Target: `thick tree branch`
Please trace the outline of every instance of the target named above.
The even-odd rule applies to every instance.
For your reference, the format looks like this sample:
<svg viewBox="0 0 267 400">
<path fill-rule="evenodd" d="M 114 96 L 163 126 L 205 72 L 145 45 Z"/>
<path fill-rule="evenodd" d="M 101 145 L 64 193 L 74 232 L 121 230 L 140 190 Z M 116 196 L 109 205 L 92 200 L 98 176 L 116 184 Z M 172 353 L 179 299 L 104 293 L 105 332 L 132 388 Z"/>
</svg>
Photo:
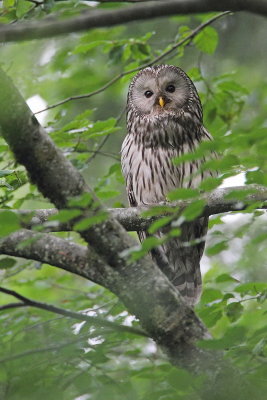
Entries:
<svg viewBox="0 0 267 400">
<path fill-rule="evenodd" d="M 46 263 L 76 274 L 106 287 L 112 284 L 112 278 L 118 285 L 120 281 L 119 275 L 104 262 L 95 252 L 90 246 L 88 248 L 50 234 L 35 232 L 25 229 L 21 229 L 4 238 L 0 239 L 0 254 L 34 260 L 42 263 Z M 109 277 L 106 283 L 107 276 Z"/>
<path fill-rule="evenodd" d="M 224 0 L 220 1 L 208 0 L 170 0 L 168 1 L 158 1 L 139 4 L 112 10 L 92 10 L 89 12 L 84 12 L 79 16 L 67 19 L 59 20 L 50 18 L 46 20 L 9 25 L 0 27 L 0 41 L 4 42 L 28 40 L 54 37 L 59 35 L 102 27 L 113 26 L 130 22 L 167 16 L 183 14 L 191 14 L 215 11 L 246 11 L 267 16 L 267 3 L 263 0 Z"/>
<path fill-rule="evenodd" d="M 33 183 L 38 182 L 38 186 L 41 192 L 45 193 L 49 192 L 51 196 L 51 201 L 61 207 L 69 197 L 81 194 L 81 193 L 86 184 L 78 172 L 64 156 L 63 153 L 56 148 L 50 138 L 39 124 L 22 97 L 14 87 L 9 79 L 1 69 L 0 71 L 0 85 L 1 89 L 0 98 L 0 126 L 2 135 L 6 138 L 12 150 L 16 156 L 17 161 L 25 166 L 30 176 Z M 68 175 L 64 174 L 64 170 L 68 170 Z M 18 132 L 20 133 L 18 139 Z"/>
<path fill-rule="evenodd" d="M 80 275 L 88 279 L 93 280 L 94 277 L 88 273 L 90 264 L 95 265 L 96 262 L 101 270 L 104 266 L 93 252 L 89 252 L 86 247 L 74 243 L 46 233 L 38 233 L 24 229 L 21 229 L 0 240 L 0 253 L 6 255 L 25 258 L 49 264 Z"/>
<path fill-rule="evenodd" d="M 14 297 L 22 302 L 17 304 L 17 308 L 19 304 L 26 306 L 29 306 L 44 310 L 67 317 L 71 318 L 76 320 L 90 322 L 92 325 L 96 326 L 108 328 L 116 331 L 125 332 L 131 333 L 147 337 L 147 334 L 139 329 L 117 324 L 99 317 L 88 316 L 85 311 L 84 313 L 74 312 L 70 310 L 60 308 L 53 305 L 33 300 L 26 297 L 12 290 L 6 288 L 0 287 L 0 292 L 1 292 Z"/>
</svg>

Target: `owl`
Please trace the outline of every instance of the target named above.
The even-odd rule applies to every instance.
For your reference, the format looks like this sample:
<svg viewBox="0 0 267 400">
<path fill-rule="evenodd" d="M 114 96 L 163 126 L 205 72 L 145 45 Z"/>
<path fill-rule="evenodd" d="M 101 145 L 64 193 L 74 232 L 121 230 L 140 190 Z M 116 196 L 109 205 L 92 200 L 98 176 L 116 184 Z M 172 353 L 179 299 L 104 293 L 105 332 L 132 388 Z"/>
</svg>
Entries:
<svg viewBox="0 0 267 400">
<path fill-rule="evenodd" d="M 176 66 L 168 65 L 159 65 L 143 69 L 134 77 L 129 87 L 127 106 L 127 134 L 123 142 L 121 152 L 122 171 L 125 178 L 128 197 L 130 206 L 147 205 L 166 201 L 166 195 L 172 190 L 178 188 L 198 188 L 203 179 L 213 175 L 211 171 L 201 170 L 201 166 L 205 161 L 205 157 L 199 160 L 189 161 L 175 165 L 173 159 L 190 152 L 194 152 L 201 142 L 212 140 L 211 136 L 203 126 L 202 107 L 197 91 L 193 83 L 184 71 Z M 208 220 L 204 218 L 183 224 L 181 236 L 170 239 L 151 251 L 152 258 L 178 290 L 186 303 L 192 307 L 198 300 L 201 293 L 201 283 L 200 260 L 203 253 Z M 159 237 L 163 237 L 170 228 L 164 227 L 155 234 Z M 141 230 L 138 234 L 141 241 L 150 235 L 146 232 Z"/>
</svg>

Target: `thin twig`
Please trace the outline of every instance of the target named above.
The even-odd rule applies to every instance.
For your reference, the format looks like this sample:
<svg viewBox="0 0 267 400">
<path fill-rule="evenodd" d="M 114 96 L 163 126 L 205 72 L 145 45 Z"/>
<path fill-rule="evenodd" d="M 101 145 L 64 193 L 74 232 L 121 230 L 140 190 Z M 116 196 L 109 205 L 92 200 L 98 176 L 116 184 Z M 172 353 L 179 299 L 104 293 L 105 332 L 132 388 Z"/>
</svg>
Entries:
<svg viewBox="0 0 267 400">
<path fill-rule="evenodd" d="M 148 337 L 148 335 L 143 331 L 139 329 L 123 325 L 119 325 L 113 322 L 97 317 L 88 316 L 88 315 L 64 309 L 54 306 L 54 305 L 36 301 L 28 298 L 20 294 L 15 291 L 1 287 L 0 288 L 0 292 L 10 295 L 20 300 L 23 304 L 51 312 L 82 321 L 86 321 L 90 322 L 95 325 L 102 327 L 104 327 L 118 331 L 126 332 Z"/>
<path fill-rule="evenodd" d="M 191 32 L 188 36 L 176 43 L 169 49 L 160 55 L 156 57 L 152 60 L 140 66 L 127 71 L 122 72 L 116 76 L 104 85 L 98 89 L 89 93 L 75 96 L 71 96 L 49 106 L 39 111 L 35 112 L 35 114 L 38 114 L 64 104 L 68 102 L 73 100 L 77 100 L 91 97 L 100 93 L 104 91 L 118 81 L 123 78 L 123 77 L 133 73 L 157 63 L 175 51 L 179 47 L 186 43 L 186 45 L 190 44 L 196 35 L 202 30 L 220 18 L 231 13 L 230 11 L 225 11 L 213 17 L 207 21 L 201 24 Z"/>
<path fill-rule="evenodd" d="M 29 350 L 26 351 L 21 353 L 10 355 L 1 359 L 0 360 L 0 364 L 18 359 L 35 354 L 46 353 L 51 351 L 55 351 L 59 350 L 64 347 L 77 343 L 81 342 L 81 338 L 79 335 L 79 338 L 69 341 L 64 342 L 59 344 L 49 346 L 42 348 L 37 348 Z M 86 347 L 89 347 L 88 343 Z M 85 337 L 85 335 L 82 336 Z"/>
<path fill-rule="evenodd" d="M 92 162 L 94 158 L 95 158 L 97 153 L 101 153 L 100 152 L 103 147 L 107 142 L 110 136 L 110 134 L 109 134 L 104 137 L 104 138 L 98 145 L 94 152 L 94 154 L 90 157 L 89 158 L 86 163 L 87 163 L 87 165 Z M 126 107 L 124 107 L 122 111 L 120 113 L 116 119 L 116 123 L 115 126 L 119 126 L 118 125 L 126 109 Z M 115 158 L 118 160 L 119 162 L 119 158 Z"/>
<path fill-rule="evenodd" d="M 100 143 L 97 148 L 93 153 L 88 159 L 86 162 L 88 164 L 92 162 L 93 160 L 103 147 L 107 141 L 109 137 L 109 135 L 106 135 L 102 141 Z"/>
<path fill-rule="evenodd" d="M 16 303 L 9 303 L 2 306 L 0 306 L 0 312 L 9 309 L 24 307 L 30 306 L 29 305 L 24 303 L 18 302 Z"/>
</svg>

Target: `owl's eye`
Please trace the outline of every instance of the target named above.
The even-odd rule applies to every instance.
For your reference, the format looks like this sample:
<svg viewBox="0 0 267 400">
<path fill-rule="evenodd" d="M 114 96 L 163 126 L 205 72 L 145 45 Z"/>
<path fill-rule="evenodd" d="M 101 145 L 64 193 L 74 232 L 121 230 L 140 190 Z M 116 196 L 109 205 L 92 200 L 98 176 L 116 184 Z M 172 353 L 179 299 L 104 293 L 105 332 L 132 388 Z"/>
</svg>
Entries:
<svg viewBox="0 0 267 400">
<path fill-rule="evenodd" d="M 150 98 L 153 94 L 153 92 L 149 90 L 147 90 L 147 92 L 146 90 L 144 94 L 146 98 Z"/>
<path fill-rule="evenodd" d="M 166 89 L 167 92 L 172 93 L 175 91 L 175 86 L 171 84 L 167 86 Z"/>
</svg>

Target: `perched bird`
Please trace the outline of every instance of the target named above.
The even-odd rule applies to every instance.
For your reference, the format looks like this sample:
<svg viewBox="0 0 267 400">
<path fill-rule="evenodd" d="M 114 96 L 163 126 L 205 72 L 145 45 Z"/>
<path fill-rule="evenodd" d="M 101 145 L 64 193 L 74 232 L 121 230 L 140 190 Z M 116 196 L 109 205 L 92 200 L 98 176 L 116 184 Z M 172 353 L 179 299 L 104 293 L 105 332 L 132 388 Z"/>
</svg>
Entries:
<svg viewBox="0 0 267 400">
<path fill-rule="evenodd" d="M 166 200 L 168 192 L 177 188 L 198 188 L 202 180 L 213 174 L 209 171 L 201 172 L 201 164 L 205 163 L 205 158 L 175 165 L 171 160 L 186 153 L 194 151 L 202 141 L 211 140 L 211 136 L 203 126 L 202 107 L 197 91 L 193 83 L 184 71 L 176 66 L 168 65 L 158 65 L 143 69 L 134 77 L 129 87 L 127 106 L 127 134 L 123 142 L 121 153 L 122 170 L 125 178 L 128 197 L 130 206 L 158 203 Z M 194 305 L 198 300 L 201 293 L 201 283 L 200 260 L 203 253 L 208 220 L 204 217 L 195 221 L 184 224 L 181 236 L 173 238 L 151 251 L 152 258 L 178 289 L 187 304 Z M 146 231 L 138 232 L 141 242 L 149 235 Z M 165 227 L 155 234 L 159 237 L 163 236 L 169 228 Z"/>
</svg>

